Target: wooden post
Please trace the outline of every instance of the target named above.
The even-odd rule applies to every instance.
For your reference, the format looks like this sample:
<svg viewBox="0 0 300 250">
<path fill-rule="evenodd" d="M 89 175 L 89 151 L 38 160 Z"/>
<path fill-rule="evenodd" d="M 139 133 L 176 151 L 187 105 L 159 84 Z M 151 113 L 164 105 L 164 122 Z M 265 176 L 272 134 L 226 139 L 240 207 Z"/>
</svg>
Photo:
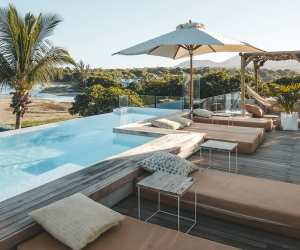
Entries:
<svg viewBox="0 0 300 250">
<path fill-rule="evenodd" d="M 241 98 L 240 96 L 241 101 L 240 105 L 242 110 L 242 115 L 245 116 L 245 71 L 246 63 L 246 59 L 243 54 L 240 54 L 241 58 Z"/>
<path fill-rule="evenodd" d="M 193 79 L 193 50 L 191 49 L 189 50 L 190 60 L 190 82 L 189 91 L 190 111 L 190 115 L 192 119 L 193 117 L 193 97 L 194 93 L 192 92 L 194 92 Z"/>
<path fill-rule="evenodd" d="M 254 74 L 255 82 L 256 90 L 257 94 L 259 92 L 258 85 L 258 73 L 259 67 L 257 62 L 255 61 L 253 61 L 254 70 Z"/>
</svg>

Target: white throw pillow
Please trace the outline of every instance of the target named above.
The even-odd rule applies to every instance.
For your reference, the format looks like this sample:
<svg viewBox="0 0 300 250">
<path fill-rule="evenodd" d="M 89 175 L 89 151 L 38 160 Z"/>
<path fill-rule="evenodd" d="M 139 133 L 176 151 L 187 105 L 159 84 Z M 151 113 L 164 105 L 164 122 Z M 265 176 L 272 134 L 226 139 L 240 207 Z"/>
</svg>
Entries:
<svg viewBox="0 0 300 250">
<path fill-rule="evenodd" d="M 123 220 L 124 216 L 90 199 L 82 194 L 79 193 L 53 203 L 47 206 L 31 212 L 30 216 L 48 232 L 55 238 L 72 249 L 79 250 L 85 247 L 89 243 L 95 240 L 103 233 L 112 227 L 118 225 Z"/>
<path fill-rule="evenodd" d="M 201 117 L 210 118 L 214 113 L 208 110 L 204 109 L 195 109 L 193 112 L 194 114 Z"/>
<path fill-rule="evenodd" d="M 169 120 L 179 123 L 181 126 L 181 128 L 187 127 L 191 125 L 192 121 L 189 119 L 179 116 L 171 116 L 173 117 L 168 117 Z"/>
<path fill-rule="evenodd" d="M 154 154 L 149 157 L 139 162 L 138 165 L 140 166 L 147 171 L 152 173 L 158 171 L 165 172 L 170 174 L 174 174 L 178 175 L 187 176 L 193 172 L 198 169 L 193 163 L 175 155 L 167 152 L 155 152 Z"/>
<path fill-rule="evenodd" d="M 181 124 L 177 122 L 169 120 L 170 119 L 164 118 L 159 118 L 161 119 L 157 119 L 153 121 L 152 120 L 152 125 L 159 128 L 170 129 L 176 130 L 180 128 L 181 128 Z"/>
</svg>

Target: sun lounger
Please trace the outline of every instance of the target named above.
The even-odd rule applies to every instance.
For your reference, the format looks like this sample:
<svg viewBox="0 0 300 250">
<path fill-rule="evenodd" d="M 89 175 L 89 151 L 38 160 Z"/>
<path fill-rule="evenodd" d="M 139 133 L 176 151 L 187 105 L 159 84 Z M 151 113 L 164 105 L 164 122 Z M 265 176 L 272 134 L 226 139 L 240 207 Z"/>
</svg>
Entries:
<svg viewBox="0 0 300 250">
<path fill-rule="evenodd" d="M 243 127 L 235 126 L 221 125 L 202 123 L 193 122 L 190 126 L 177 130 L 158 128 L 151 126 L 151 123 L 146 123 L 138 125 L 140 126 L 135 125 L 131 126 L 125 126 L 113 129 L 117 133 L 121 133 L 136 134 L 152 136 L 160 136 L 174 134 L 181 134 L 184 132 L 189 132 L 200 133 L 204 136 L 205 140 L 211 139 L 238 143 L 238 151 L 241 153 L 253 153 L 259 146 L 264 140 L 265 133 L 263 128 L 259 128 Z M 182 147 L 187 147 L 187 144 L 182 144 Z M 189 144 L 193 142 L 191 141 Z"/>
<path fill-rule="evenodd" d="M 119 225 L 106 232 L 95 241 L 85 248 L 85 250 L 149 250 L 193 250 L 197 249 L 214 250 L 226 250 L 235 249 L 235 248 L 190 235 L 182 233 L 153 224 L 147 224 L 138 220 L 128 217 Z M 16 249 L 20 250 L 68 250 L 68 248 L 58 241 L 53 238 L 47 233 L 43 232 L 36 236 L 34 238 L 23 243 Z"/>
<path fill-rule="evenodd" d="M 208 169 L 208 170 L 195 172 L 192 176 L 195 183 L 191 188 L 184 198 L 191 202 L 187 207 L 193 211 L 193 205 L 194 193 L 196 190 L 198 203 L 201 208 L 200 210 L 214 216 L 259 228 L 285 235 L 292 237 L 300 238 L 300 185 L 293 184 L 276 181 L 236 174 L 230 174 L 220 171 Z M 144 192 L 147 197 L 156 199 L 156 195 Z M 165 197 L 161 197 L 161 202 L 166 202 L 170 205 L 173 200 L 165 200 Z"/>
<path fill-rule="evenodd" d="M 264 118 L 256 118 L 248 116 L 234 116 L 229 118 L 227 117 L 217 116 L 213 116 L 209 118 L 195 116 L 193 119 L 194 122 L 203 123 L 216 124 L 236 126 L 247 127 L 258 128 L 262 128 L 266 130 L 266 131 L 270 131 L 272 130 L 274 125 L 272 119 Z"/>
<path fill-rule="evenodd" d="M 189 131 L 194 132 L 205 133 L 205 139 L 208 140 L 210 139 L 231 142 L 238 142 L 238 151 L 241 153 L 253 153 L 259 146 L 264 140 L 264 129 L 260 128 L 242 127 L 235 126 L 219 125 L 215 125 L 204 123 L 196 123 L 194 122 L 191 126 L 184 128 L 184 131 Z"/>
</svg>

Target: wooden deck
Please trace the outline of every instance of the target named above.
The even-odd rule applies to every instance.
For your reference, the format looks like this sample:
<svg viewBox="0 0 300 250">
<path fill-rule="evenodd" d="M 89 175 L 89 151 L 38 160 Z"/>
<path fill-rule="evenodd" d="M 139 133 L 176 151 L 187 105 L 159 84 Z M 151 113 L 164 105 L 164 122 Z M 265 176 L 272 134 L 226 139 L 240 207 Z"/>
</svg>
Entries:
<svg viewBox="0 0 300 250">
<path fill-rule="evenodd" d="M 266 138 L 264 142 L 257 150 L 254 154 L 238 154 L 238 173 L 252 176 L 265 178 L 287 182 L 292 183 L 300 184 L 300 131 L 293 132 L 291 131 L 275 131 L 266 133 Z M 228 170 L 228 154 L 218 152 L 214 152 L 212 157 L 213 161 L 213 168 L 216 169 L 226 171 Z M 203 151 L 203 157 L 201 160 L 198 153 L 193 155 L 190 159 L 193 162 L 201 166 L 208 167 L 208 156 L 207 152 Z"/>
<path fill-rule="evenodd" d="M 290 238 L 245 226 L 204 215 L 199 214 L 197 219 L 198 223 L 191 231 L 190 234 L 196 236 L 242 249 L 275 250 L 300 250 L 300 240 Z M 138 213 L 137 208 L 137 196 L 132 195 L 114 206 L 113 209 L 123 214 L 137 218 Z M 162 226 L 177 230 L 177 217 L 159 214 L 151 219 L 150 223 L 158 224 Z M 142 220 L 148 217 L 157 209 L 157 203 L 146 200 L 142 200 Z M 181 221 L 182 231 L 187 230 L 191 223 L 192 222 Z M 162 209 L 172 212 L 175 214 L 177 213 L 176 209 L 163 206 Z M 193 213 L 182 211 L 182 215 L 193 218 Z"/>
<path fill-rule="evenodd" d="M 148 155 L 143 150 L 140 154 L 134 155 L 130 154 L 117 158 L 108 160 L 94 166 L 64 177 L 40 187 L 0 203 L 0 249 L 7 249 L 7 246 L 11 246 L 29 236 L 19 232 L 33 226 L 32 235 L 40 230 L 32 221 L 28 216 L 28 212 L 57 200 L 65 197 L 77 192 L 82 192 L 98 200 L 108 195 L 117 188 L 119 188 L 130 182 L 139 175 L 136 163 Z M 242 174 L 278 180 L 300 184 L 300 132 L 282 132 L 277 131 L 266 134 L 266 142 L 252 155 L 239 155 L 239 173 Z M 300 246 L 298 241 L 246 227 L 201 215 L 199 219 L 200 224 L 195 230 L 194 234 L 205 238 L 235 246 L 239 246 L 245 249 L 300 249 Z M 131 197 L 126 200 L 118 204 L 115 208 L 125 214 L 135 216 L 137 207 L 135 197 Z M 228 159 L 226 154 L 218 153 L 213 154 L 214 164 L 214 168 L 221 170 L 227 170 Z M 207 154 L 200 161 L 198 152 L 189 158 L 197 164 L 203 166 L 207 165 Z M 178 145 L 172 145 L 161 137 L 157 139 L 160 146 L 167 145 L 168 148 L 175 146 L 172 150 L 177 150 Z M 180 147 L 189 150 L 193 150 L 186 141 L 182 141 Z M 161 223 L 171 228 L 172 220 L 165 221 L 162 218 Z M 146 212 L 152 210 L 154 204 L 150 202 L 146 204 Z M 153 150 L 153 144 L 150 144 L 149 149 Z M 188 142 L 192 141 L 187 137 Z"/>
</svg>

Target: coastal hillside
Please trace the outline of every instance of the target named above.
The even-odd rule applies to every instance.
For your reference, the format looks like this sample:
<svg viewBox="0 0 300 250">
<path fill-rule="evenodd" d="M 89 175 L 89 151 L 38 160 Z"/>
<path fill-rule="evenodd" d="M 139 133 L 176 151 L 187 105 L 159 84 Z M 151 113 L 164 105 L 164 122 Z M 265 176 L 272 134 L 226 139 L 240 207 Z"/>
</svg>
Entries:
<svg viewBox="0 0 300 250">
<path fill-rule="evenodd" d="M 221 62 L 217 62 L 210 60 L 194 60 L 193 64 L 195 68 L 204 68 L 202 67 L 219 68 L 236 69 L 240 68 L 240 58 L 238 55 Z M 300 72 L 300 63 L 294 60 L 290 60 L 286 61 L 281 61 L 277 62 L 271 61 L 266 62 L 264 66 L 265 69 L 276 70 L 282 70 L 287 69 L 295 71 Z M 178 67 L 185 68 L 189 68 L 189 61 L 185 61 L 177 65 Z"/>
</svg>

